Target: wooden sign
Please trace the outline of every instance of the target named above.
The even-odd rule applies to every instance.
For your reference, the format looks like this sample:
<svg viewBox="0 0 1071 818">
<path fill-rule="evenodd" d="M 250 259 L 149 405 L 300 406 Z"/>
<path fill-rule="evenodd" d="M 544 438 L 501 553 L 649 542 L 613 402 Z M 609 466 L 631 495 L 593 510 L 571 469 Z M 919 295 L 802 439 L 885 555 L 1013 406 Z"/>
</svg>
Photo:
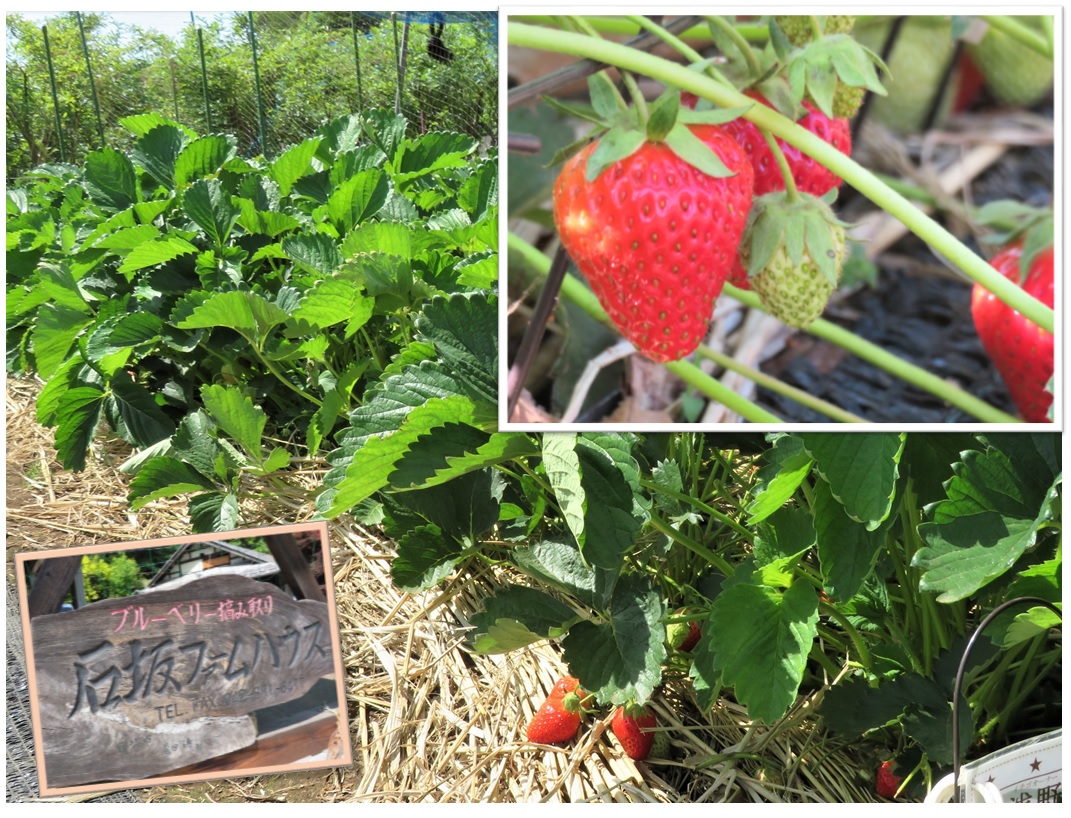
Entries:
<svg viewBox="0 0 1071 818">
<path fill-rule="evenodd" d="M 239 576 L 229 575 L 208 578 L 171 590 L 97 602 L 76 611 L 36 617 L 30 620 L 45 767 L 50 787 L 147 778 L 249 746 L 257 737 L 252 711 L 300 698 L 320 678 L 335 671 L 327 604 L 308 600 L 296 601 L 274 586 Z"/>
</svg>

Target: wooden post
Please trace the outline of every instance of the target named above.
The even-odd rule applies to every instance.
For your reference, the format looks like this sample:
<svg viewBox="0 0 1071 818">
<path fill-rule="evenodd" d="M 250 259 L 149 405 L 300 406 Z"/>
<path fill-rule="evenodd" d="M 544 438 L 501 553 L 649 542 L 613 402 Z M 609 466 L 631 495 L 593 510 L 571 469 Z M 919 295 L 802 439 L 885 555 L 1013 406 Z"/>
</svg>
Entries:
<svg viewBox="0 0 1071 818">
<path fill-rule="evenodd" d="M 80 569 L 82 558 L 80 554 L 75 556 L 57 557 L 46 559 L 38 574 L 28 598 L 27 607 L 31 618 L 41 615 L 54 613 L 58 611 L 62 602 Z"/>
<path fill-rule="evenodd" d="M 281 576 L 298 598 L 322 602 L 326 602 L 326 597 L 316 581 L 308 564 L 302 556 L 296 540 L 291 534 L 267 535 L 265 540 L 272 555 L 279 567 Z"/>
</svg>

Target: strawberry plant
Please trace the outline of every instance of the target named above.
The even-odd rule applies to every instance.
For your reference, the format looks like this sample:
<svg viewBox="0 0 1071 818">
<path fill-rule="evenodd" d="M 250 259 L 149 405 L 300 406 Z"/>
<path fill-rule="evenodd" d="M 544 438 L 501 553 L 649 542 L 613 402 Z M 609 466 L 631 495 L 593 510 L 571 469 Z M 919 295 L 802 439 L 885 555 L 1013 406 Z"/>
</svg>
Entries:
<svg viewBox="0 0 1071 818">
<path fill-rule="evenodd" d="M 707 300 L 721 292 L 748 308 L 764 311 L 927 392 L 971 417 L 990 422 L 1012 422 L 1017 419 L 918 365 L 911 364 L 820 315 L 841 277 L 834 259 L 858 276 L 860 248 L 853 249 L 851 225 L 837 225 L 836 192 L 842 187 L 894 217 L 961 274 L 1052 337 L 1053 312 L 1042 300 L 1025 291 L 899 192 L 904 186 L 869 171 L 851 156 L 850 118 L 867 95 L 876 100 L 894 97 L 883 61 L 860 41 L 870 24 L 844 16 L 738 20 L 722 17 L 670 19 L 664 26 L 642 16 L 622 17 L 523 17 L 508 21 L 509 41 L 517 49 L 584 58 L 616 69 L 634 104 L 629 108 L 604 74 L 589 77 L 590 105 L 548 97 L 547 102 L 566 115 L 559 129 L 579 120 L 597 126 L 573 145 L 518 112 L 516 116 L 556 150 L 555 161 L 564 163 L 553 189 L 554 228 L 563 248 L 553 257 L 528 239 L 528 227 L 507 234 L 514 294 L 544 277 L 570 307 L 556 312 L 555 344 L 564 344 L 571 368 L 582 367 L 589 358 L 613 360 L 627 354 L 599 329 L 570 349 L 572 326 L 594 321 L 612 326 L 645 357 L 660 364 L 690 392 L 670 408 L 674 419 L 695 417 L 687 401 L 709 399 L 748 421 L 775 422 L 780 418 L 699 369 L 701 357 L 834 419 L 858 422 L 866 418 L 812 397 L 704 343 L 711 315 Z M 617 163 L 644 156 L 672 125 L 701 121 L 734 134 L 749 156 L 754 177 L 751 212 L 766 195 L 782 191 L 823 197 L 831 212 L 787 213 L 744 235 L 738 249 L 753 270 L 736 263 L 726 277 L 719 263 L 721 247 L 689 264 L 650 239 L 671 234 L 671 219 L 639 237 L 618 233 L 618 225 L 647 226 L 643 196 L 623 196 L 611 180 L 626 173 Z M 507 417 L 512 419 L 547 320 L 552 299 L 542 299 L 513 361 Z M 693 162 L 694 176 L 714 187 L 748 176 L 717 147 Z M 511 203 L 511 215 L 548 226 L 532 181 L 517 173 L 524 194 Z M 986 17 L 991 29 L 1012 30 L 1019 46 L 1051 51 L 1051 47 L 1020 25 Z M 556 73 L 511 91 L 511 107 L 554 88 Z M 586 378 L 543 362 L 539 377 Z M 966 28 L 967 18 L 955 18 L 941 34 L 949 42 Z M 738 202 L 732 194 L 733 219 L 717 219 L 728 226 L 723 240 L 732 243 Z M 561 75 L 571 80 L 584 75 L 582 62 Z M 638 35 L 625 45 L 603 34 Z M 654 43 L 667 47 L 672 57 L 653 56 Z M 566 271 L 571 256 L 581 276 Z M 571 379 L 559 399 L 566 404 Z M 642 80 L 654 93 L 638 92 Z M 941 63 L 934 51 L 927 63 Z M 718 60 L 699 53 L 701 45 Z M 826 236 L 811 246 L 810 236 Z M 678 92 L 684 109 L 674 107 Z"/>
<path fill-rule="evenodd" d="M 547 433 L 538 438 L 520 433 L 482 432 L 468 422 L 413 440 L 403 426 L 386 437 L 410 441 L 408 449 L 372 439 L 357 447 L 354 462 L 373 444 L 395 464 L 371 480 L 367 468 L 348 468 L 336 484 L 328 514 L 347 511 L 380 521 L 399 545 L 390 572 L 400 587 L 416 591 L 490 564 L 507 569 L 504 583 L 470 619 L 469 643 L 477 653 L 506 653 L 546 639 L 559 643 L 570 674 L 598 706 L 643 708 L 667 680 L 689 681 L 696 706 L 705 711 L 726 696 L 744 705 L 754 721 L 777 726 L 803 693 L 823 690 L 822 716 L 830 729 L 858 741 L 863 736 L 930 777 L 951 763 L 951 683 L 966 640 L 984 615 L 1006 599 L 1027 593 L 1060 603 L 1061 547 L 1059 438 L 1053 435 L 888 433 L 860 435 L 817 433 L 723 436 Z M 1006 616 L 987 651 L 976 651 L 969 671 L 961 730 L 980 749 L 1047 718 L 1042 701 L 1056 693 L 1048 676 L 1061 655 L 1045 641 L 1052 620 L 1044 608 Z M 677 643 L 674 624 L 699 622 L 699 638 L 689 654 L 667 648 Z"/>
<path fill-rule="evenodd" d="M 134 475 L 129 499 L 135 508 L 165 496 L 190 495 L 190 514 L 197 530 L 224 530 L 237 525 L 243 475 L 274 476 L 285 491 L 283 472 L 294 457 L 332 448 L 352 413 L 373 404 L 378 385 L 408 367 L 433 362 L 474 312 L 493 304 L 497 269 L 497 174 L 494 157 L 479 158 L 477 140 L 461 134 L 433 132 L 409 139 L 402 117 L 375 110 L 337 119 L 271 161 L 238 157 L 233 138 L 219 134 L 200 135 L 155 113 L 123 120 L 136 141 L 129 153 L 107 148 L 89 154 L 84 166 L 42 165 L 8 193 L 8 371 L 33 371 L 45 381 L 36 409 L 40 423 L 55 427 L 58 456 L 67 468 L 81 469 L 102 424 L 139 450 L 126 466 Z M 463 388 L 493 402 L 493 385 L 466 379 Z"/>
</svg>

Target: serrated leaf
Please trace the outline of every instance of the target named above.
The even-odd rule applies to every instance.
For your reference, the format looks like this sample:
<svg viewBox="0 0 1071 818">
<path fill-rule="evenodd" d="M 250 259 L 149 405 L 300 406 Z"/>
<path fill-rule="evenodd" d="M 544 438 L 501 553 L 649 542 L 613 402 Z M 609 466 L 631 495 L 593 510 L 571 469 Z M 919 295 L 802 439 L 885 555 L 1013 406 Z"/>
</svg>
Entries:
<svg viewBox="0 0 1071 818">
<path fill-rule="evenodd" d="M 497 311 L 492 297 L 485 293 L 455 294 L 448 297 L 437 296 L 426 303 L 414 322 L 414 326 L 422 338 L 432 343 L 443 363 L 458 377 L 464 380 L 475 393 L 491 402 L 497 402 L 498 393 L 497 374 L 498 347 L 497 342 Z"/>
<path fill-rule="evenodd" d="M 236 154 L 236 146 L 231 138 L 218 134 L 211 134 L 194 140 L 184 147 L 176 160 L 174 170 L 175 187 L 180 190 L 193 181 L 216 174 L 223 165 Z"/>
<path fill-rule="evenodd" d="M 138 192 L 136 170 L 125 154 L 112 148 L 105 148 L 88 153 L 85 160 L 84 180 L 89 196 L 102 205 L 120 211 L 127 209 L 138 200 Z"/>
<path fill-rule="evenodd" d="M 441 529 L 445 534 L 473 544 L 498 521 L 502 494 L 505 485 L 501 476 L 491 468 L 475 471 L 470 471 L 453 479 L 448 485 L 436 485 L 395 495 L 394 499 Z"/>
<path fill-rule="evenodd" d="M 158 499 L 176 496 L 193 492 L 214 489 L 213 483 L 189 465 L 172 457 L 155 457 L 144 464 L 130 483 L 130 490 L 127 498 L 133 510 L 137 510 Z"/>
<path fill-rule="evenodd" d="M 187 135 L 180 126 L 169 124 L 161 124 L 154 127 L 140 138 L 132 152 L 132 158 L 153 178 L 159 183 L 170 190 L 175 189 L 175 169 L 176 161 L 187 141 Z"/>
<path fill-rule="evenodd" d="M 186 213 L 206 234 L 217 247 L 221 248 L 225 245 L 240 214 L 240 209 L 231 203 L 230 196 L 223 189 L 218 179 L 201 179 L 190 185 L 183 194 L 183 207 Z"/>
<path fill-rule="evenodd" d="M 260 461 L 263 432 L 267 417 L 263 409 L 254 405 L 251 399 L 243 394 L 241 388 L 216 385 L 206 385 L 201 388 L 200 393 L 205 409 L 223 431 L 236 441 L 245 451 L 256 459 Z"/>
<path fill-rule="evenodd" d="M 476 629 L 471 639 L 474 651 L 480 654 L 493 654 L 509 652 L 541 640 L 559 637 L 578 618 L 577 614 L 568 606 L 547 594 L 536 589 L 513 585 L 502 589 L 484 600 L 484 610 L 473 615 L 470 620 Z"/>
<path fill-rule="evenodd" d="M 397 553 L 391 564 L 391 577 L 397 587 L 408 592 L 415 592 L 433 587 L 449 575 L 464 553 L 460 545 L 454 538 L 446 536 L 436 525 L 414 527 L 397 540 Z"/>
<path fill-rule="evenodd" d="M 390 189 L 389 178 L 382 170 L 371 168 L 356 174 L 337 187 L 328 200 L 327 205 L 329 215 L 340 235 L 344 235 L 355 226 L 368 219 L 380 210 L 386 202 Z"/>
<path fill-rule="evenodd" d="M 297 264 L 321 277 L 331 277 L 343 262 L 337 242 L 329 236 L 322 233 L 313 233 L 289 236 L 282 240 L 282 247 L 285 253 Z"/>
<path fill-rule="evenodd" d="M 236 496 L 230 493 L 212 493 L 198 495 L 191 498 L 189 502 L 189 514 L 193 531 L 200 533 L 231 531 L 238 527 L 240 512 Z"/>
<path fill-rule="evenodd" d="M 676 124 L 680 107 L 680 94 L 676 91 L 668 91 L 649 105 L 649 117 L 646 128 L 647 138 L 653 142 L 659 142 L 666 138 Z"/>
<path fill-rule="evenodd" d="M 349 337 L 371 317 L 375 303 L 373 299 L 363 296 L 353 284 L 342 280 L 328 279 L 321 282 L 308 292 L 297 308 L 292 313 L 287 327 L 293 328 L 295 335 L 303 335 L 330 327 L 348 320 L 352 329 L 348 328 L 345 336 Z"/>
<path fill-rule="evenodd" d="M 82 386 L 67 390 L 59 399 L 55 415 L 56 428 L 55 443 L 57 454 L 64 467 L 72 471 L 80 471 L 84 469 L 89 446 L 95 433 L 104 404 L 104 390 L 96 386 Z"/>
<path fill-rule="evenodd" d="M 868 530 L 875 530 L 889 515 L 899 473 L 899 464 L 905 445 L 906 435 L 896 433 L 842 434 L 804 433 L 801 437 L 805 448 L 814 459 L 819 473 L 828 483 L 834 496 L 843 506 L 849 517 L 864 524 Z"/>
<path fill-rule="evenodd" d="M 824 578 L 823 589 L 832 600 L 846 601 L 856 594 L 871 571 L 884 547 L 885 535 L 883 530 L 869 531 L 862 524 L 849 518 L 843 507 L 833 496 L 827 483 L 820 481 L 814 488 L 814 516 L 818 547 L 818 554 Z"/>
<path fill-rule="evenodd" d="M 434 429 L 450 422 L 476 424 L 475 406 L 471 399 L 457 395 L 428 400 L 425 404 L 408 412 L 397 430 L 388 436 L 371 439 L 355 453 L 336 489 L 327 515 L 333 518 L 387 485 L 394 467 L 413 442 Z"/>
<path fill-rule="evenodd" d="M 264 338 L 270 329 L 285 322 L 289 316 L 286 312 L 256 293 L 244 290 L 217 293 L 195 307 L 186 317 L 176 321 L 176 315 L 172 314 L 172 320 L 178 329 L 190 329 L 226 327 L 239 331 L 247 337 L 258 340 Z"/>
<path fill-rule="evenodd" d="M 543 437 L 543 462 L 549 484 L 557 501 L 565 522 L 582 552 L 586 539 L 585 516 L 586 497 L 580 478 L 580 461 L 576 450 L 577 436 L 574 432 L 547 433 Z"/>
<path fill-rule="evenodd" d="M 159 239 L 143 242 L 129 252 L 117 271 L 127 276 L 128 280 L 132 280 L 132 274 L 145 268 L 163 264 L 181 256 L 198 252 L 198 248 L 183 238 L 173 235 L 168 235 Z"/>
<path fill-rule="evenodd" d="M 171 452 L 173 456 L 190 465 L 203 475 L 211 475 L 216 473 L 216 465 L 222 450 L 214 436 L 217 427 L 203 410 L 196 410 L 182 418 L 171 441 Z"/>
<path fill-rule="evenodd" d="M 761 469 L 759 476 L 759 488 L 751 505 L 748 509 L 748 525 L 753 526 L 767 518 L 786 503 L 810 473 L 813 461 L 808 453 L 804 451 L 800 439 L 794 436 L 782 436 L 776 440 L 774 446 L 764 454 L 764 459 L 768 464 Z"/>
<path fill-rule="evenodd" d="M 398 462 L 390 480 L 393 489 L 402 490 L 431 487 L 445 483 L 471 472 L 506 462 L 515 458 L 538 453 L 539 445 L 525 434 L 505 432 L 489 434 L 481 429 L 449 422 L 431 434 L 421 438 L 411 446 L 409 452 Z"/>
<path fill-rule="evenodd" d="M 122 316 L 111 330 L 108 340 L 110 344 L 117 347 L 126 346 L 132 346 L 157 340 L 163 327 L 163 320 L 153 313 L 147 312 L 139 312 Z"/>
<path fill-rule="evenodd" d="M 38 311 L 35 325 L 31 333 L 31 338 L 38 375 L 49 380 L 66 359 L 78 336 L 92 321 L 83 312 L 66 307 L 60 307 L 44 304 Z"/>
<path fill-rule="evenodd" d="M 708 678 L 720 676 L 724 684 L 733 687 L 737 699 L 747 706 L 749 717 L 771 724 L 783 716 L 796 698 L 810 649 L 817 634 L 817 595 L 812 587 L 800 581 L 781 593 L 767 587 L 741 584 L 725 589 L 714 601 L 708 623 L 713 650 L 713 666 Z"/>
<path fill-rule="evenodd" d="M 597 609 L 604 609 L 608 604 L 617 580 L 618 572 L 588 566 L 575 546 L 551 540 L 541 540 L 513 551 L 512 557 L 518 568 L 530 577 L 556 588 Z"/>
<path fill-rule="evenodd" d="M 109 383 L 110 397 L 114 402 L 109 417 L 114 432 L 135 447 L 141 448 L 170 437 L 175 429 L 175 424 L 154 401 L 152 396 L 144 387 L 130 379 L 126 372 L 119 372 Z"/>
<path fill-rule="evenodd" d="M 498 206 L 498 169 L 497 164 L 488 161 L 480 164 L 470 177 L 462 184 L 457 197 L 459 206 L 469 214 L 474 222 L 478 221 L 483 218 L 494 208 Z"/>
<path fill-rule="evenodd" d="M 103 236 L 93 244 L 94 248 L 113 250 L 119 252 L 127 252 L 149 240 L 157 238 L 161 235 L 160 230 L 151 224 L 142 224 L 134 227 L 122 228 Z"/>
<path fill-rule="evenodd" d="M 311 161 L 317 150 L 321 141 L 321 137 L 312 137 L 288 149 L 272 162 L 268 170 L 268 176 L 277 183 L 283 196 L 289 195 L 296 181 L 307 174 L 313 171 Z"/>
<path fill-rule="evenodd" d="M 599 702 L 605 704 L 625 704 L 631 700 L 641 703 L 648 702 L 661 679 L 661 666 L 666 657 L 664 617 L 666 612 L 661 594 L 648 577 L 636 575 L 627 575 L 619 578 L 611 600 L 608 622 L 581 621 L 572 626 L 563 640 L 564 658 L 572 674 L 578 678 L 584 690 L 594 694 Z"/>
</svg>

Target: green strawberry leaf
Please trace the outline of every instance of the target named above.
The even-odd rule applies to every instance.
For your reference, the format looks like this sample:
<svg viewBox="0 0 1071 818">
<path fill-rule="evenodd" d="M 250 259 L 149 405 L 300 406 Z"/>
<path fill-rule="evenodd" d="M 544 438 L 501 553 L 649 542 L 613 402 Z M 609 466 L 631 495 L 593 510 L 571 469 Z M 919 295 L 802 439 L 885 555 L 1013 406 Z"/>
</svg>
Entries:
<svg viewBox="0 0 1071 818">
<path fill-rule="evenodd" d="M 212 492 L 191 497 L 188 503 L 189 514 L 193 530 L 198 533 L 231 531 L 239 527 L 240 513 L 237 497 L 232 493 Z"/>
<path fill-rule="evenodd" d="M 88 449 L 96 430 L 103 409 L 105 394 L 102 388 L 94 385 L 77 387 L 68 390 L 60 397 L 55 414 L 56 429 L 55 442 L 58 457 L 65 468 L 74 471 L 84 470 Z"/>
<path fill-rule="evenodd" d="M 144 463 L 130 484 L 128 499 L 133 510 L 137 510 L 158 499 L 172 497 L 200 490 L 212 490 L 215 486 L 211 481 L 191 466 L 173 457 L 162 456 L 151 459 Z"/>
<path fill-rule="evenodd" d="M 515 549 L 511 557 L 518 568 L 530 577 L 554 587 L 597 609 L 604 609 L 609 601 L 617 580 L 618 572 L 587 566 L 576 546 L 550 540 L 541 540 L 524 547 Z"/>
<path fill-rule="evenodd" d="M 709 626 L 712 653 L 697 655 L 694 660 L 698 665 L 703 655 L 711 663 L 700 670 L 712 687 L 719 678 L 724 685 L 734 687 L 736 699 L 747 706 L 750 717 L 771 724 L 782 717 L 795 699 L 804 671 L 807 657 L 816 636 L 818 623 L 817 594 L 807 583 L 797 582 L 783 592 L 762 585 L 738 584 L 723 590 L 712 605 Z"/>
<path fill-rule="evenodd" d="M 832 600 L 850 600 L 860 589 L 864 581 L 873 569 L 885 543 L 885 530 L 868 531 L 866 527 L 848 516 L 843 507 L 834 497 L 828 483 L 820 480 L 814 488 L 814 519 L 817 532 L 818 554 L 824 578 L 823 589 Z"/>
<path fill-rule="evenodd" d="M 463 558 L 463 550 L 459 541 L 445 535 L 437 525 L 425 525 L 412 528 L 397 539 L 397 553 L 391 564 L 390 572 L 394 584 L 400 589 L 412 593 L 433 587 L 452 573 L 456 564 Z"/>
<path fill-rule="evenodd" d="M 665 144 L 682 160 L 704 173 L 715 178 L 725 178 L 735 176 L 735 172 L 728 169 L 720 157 L 708 146 L 704 143 L 683 123 L 677 122 L 668 133 L 665 138 Z"/>
<path fill-rule="evenodd" d="M 852 519 L 863 524 L 870 531 L 876 530 L 890 514 L 899 472 L 899 465 L 906 441 L 906 434 L 878 433 L 862 435 L 842 435 L 815 433 L 803 433 L 801 437 L 804 447 L 815 461 L 818 472 L 829 485 L 833 496 L 841 503 L 846 514 Z"/>
<path fill-rule="evenodd" d="M 748 509 L 748 525 L 753 526 L 766 519 L 785 504 L 811 472 L 813 460 L 803 447 L 802 441 L 797 435 L 781 435 L 774 440 L 774 446 L 763 454 L 764 465 L 760 468 L 754 499 Z"/>
<path fill-rule="evenodd" d="M 605 704 L 625 704 L 630 700 L 648 702 L 661 679 L 661 667 L 666 657 L 664 617 L 666 612 L 661 593 L 647 576 L 627 575 L 619 579 L 610 603 L 609 619 L 605 622 L 582 621 L 573 625 L 563 640 L 564 658 L 572 674 L 578 678 L 584 690 L 594 694 L 599 702 Z"/>
<path fill-rule="evenodd" d="M 471 637 L 472 646 L 476 653 L 487 654 L 505 653 L 545 639 L 556 638 L 569 629 L 579 618 L 573 609 L 546 593 L 532 588 L 514 585 L 505 587 L 484 600 L 484 610 L 473 615 L 470 620 L 475 629 Z"/>
</svg>

